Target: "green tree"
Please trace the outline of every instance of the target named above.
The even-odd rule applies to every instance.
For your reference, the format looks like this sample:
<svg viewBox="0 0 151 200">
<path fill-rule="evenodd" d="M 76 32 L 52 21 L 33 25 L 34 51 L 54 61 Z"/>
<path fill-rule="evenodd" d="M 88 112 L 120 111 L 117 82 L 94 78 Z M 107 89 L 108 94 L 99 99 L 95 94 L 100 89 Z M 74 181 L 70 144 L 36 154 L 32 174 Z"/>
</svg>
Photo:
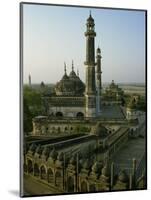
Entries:
<svg viewBox="0 0 151 200">
<path fill-rule="evenodd" d="M 25 98 L 24 97 L 23 104 L 23 110 L 24 112 L 23 117 L 23 121 L 24 125 L 23 123 L 24 131 L 25 132 L 27 133 L 32 131 L 32 115 L 30 111 Z"/>
</svg>

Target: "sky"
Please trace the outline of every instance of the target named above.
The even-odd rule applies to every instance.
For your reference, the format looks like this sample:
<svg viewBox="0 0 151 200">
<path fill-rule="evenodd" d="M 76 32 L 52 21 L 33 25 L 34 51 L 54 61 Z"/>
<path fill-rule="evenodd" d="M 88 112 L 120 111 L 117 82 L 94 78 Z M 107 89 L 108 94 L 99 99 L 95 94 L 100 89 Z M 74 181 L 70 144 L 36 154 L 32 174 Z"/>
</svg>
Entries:
<svg viewBox="0 0 151 200">
<path fill-rule="evenodd" d="M 23 11 L 23 71 L 24 83 L 28 83 L 28 76 L 31 75 L 32 83 L 39 83 L 42 81 L 45 83 L 55 83 L 61 79 L 64 73 L 64 62 L 66 62 L 68 75 L 70 73 L 73 59 L 75 72 L 79 70 L 80 77 L 85 83 L 85 68 L 84 63 L 86 55 L 86 40 L 84 33 L 86 30 L 86 21 L 89 16 L 89 13 L 91 9 L 91 14 L 95 21 L 95 29 L 96 33 L 95 44 L 95 48 L 100 47 L 102 55 L 102 82 L 110 82 L 113 80 L 118 83 L 145 83 L 145 13 L 141 11 L 120 10 L 88 8 L 78 7 L 70 7 L 24 4 Z"/>
</svg>

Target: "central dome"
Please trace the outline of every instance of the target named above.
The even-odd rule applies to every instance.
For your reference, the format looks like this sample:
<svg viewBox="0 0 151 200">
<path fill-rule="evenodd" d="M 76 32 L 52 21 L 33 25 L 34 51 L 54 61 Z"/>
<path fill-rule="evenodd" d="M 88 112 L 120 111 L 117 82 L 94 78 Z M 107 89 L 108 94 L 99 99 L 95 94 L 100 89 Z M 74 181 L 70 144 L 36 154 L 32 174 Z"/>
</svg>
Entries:
<svg viewBox="0 0 151 200">
<path fill-rule="evenodd" d="M 57 83 L 55 87 L 55 91 L 57 96 L 83 96 L 85 90 L 85 86 L 84 84 L 76 74 L 74 70 L 73 63 L 72 61 L 72 70 L 69 75 L 69 77 L 66 73 L 66 64 L 65 67 L 65 73 L 60 81 L 58 82 Z"/>
</svg>

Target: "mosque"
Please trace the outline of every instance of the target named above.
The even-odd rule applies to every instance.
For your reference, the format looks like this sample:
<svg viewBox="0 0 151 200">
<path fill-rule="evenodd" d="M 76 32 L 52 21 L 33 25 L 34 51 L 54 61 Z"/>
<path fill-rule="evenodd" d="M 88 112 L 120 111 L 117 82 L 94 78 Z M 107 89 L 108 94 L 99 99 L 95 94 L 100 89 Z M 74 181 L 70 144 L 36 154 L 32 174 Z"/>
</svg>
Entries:
<svg viewBox="0 0 151 200">
<path fill-rule="evenodd" d="M 86 59 L 84 63 L 85 67 L 85 83 L 80 79 L 79 74 L 74 71 L 74 64 L 72 60 L 71 72 L 67 75 L 66 63 L 64 63 L 64 74 L 60 81 L 57 82 L 54 88 L 54 93 L 42 97 L 45 109 L 45 116 L 38 116 L 33 119 L 33 127 L 32 138 L 36 137 L 33 143 L 27 140 L 27 146 L 24 158 L 24 171 L 26 176 L 30 175 L 37 180 L 42 181 L 50 186 L 50 190 L 57 190 L 53 193 L 95 192 L 100 191 L 123 190 L 145 188 L 145 165 L 140 169 L 135 160 L 143 163 L 144 155 L 142 148 L 136 157 L 132 154 L 128 157 L 125 165 L 119 161 L 116 155 L 119 154 L 123 146 L 129 143 L 130 138 L 137 139 L 140 135 L 143 127 L 138 118 L 138 112 L 135 108 L 135 101 L 131 100 L 127 107 L 122 106 L 122 100 L 124 92 L 112 81 L 108 88 L 104 92 L 102 88 L 101 49 L 98 47 L 95 51 L 95 38 L 96 36 L 94 20 L 90 14 L 86 23 L 86 32 L 84 33 L 86 40 Z M 145 148 L 143 143 L 142 147 Z"/>
</svg>

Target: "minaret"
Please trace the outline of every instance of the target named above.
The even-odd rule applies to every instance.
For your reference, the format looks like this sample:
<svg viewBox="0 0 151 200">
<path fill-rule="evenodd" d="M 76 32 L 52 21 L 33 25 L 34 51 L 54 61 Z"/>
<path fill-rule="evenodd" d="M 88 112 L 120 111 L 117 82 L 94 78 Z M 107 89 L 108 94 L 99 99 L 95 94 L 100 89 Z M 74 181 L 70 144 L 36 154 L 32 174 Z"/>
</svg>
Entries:
<svg viewBox="0 0 151 200">
<path fill-rule="evenodd" d="M 101 66 L 101 60 L 102 56 L 101 55 L 101 51 L 99 47 L 97 48 L 96 63 L 96 82 L 97 98 L 96 102 L 97 106 L 96 104 L 97 111 L 97 115 L 100 115 L 101 109 L 101 96 L 102 90 L 101 92 L 102 88 L 102 82 L 101 73 L 102 75 Z"/>
<path fill-rule="evenodd" d="M 32 87 L 31 84 L 31 76 L 30 73 L 28 78 L 29 80 L 29 87 L 31 88 Z"/>
<path fill-rule="evenodd" d="M 85 33 L 86 39 L 86 60 L 84 64 L 85 64 L 86 68 L 86 87 L 85 91 L 86 103 L 86 117 L 95 117 L 96 115 L 96 94 L 95 77 L 95 38 L 96 34 L 94 28 L 95 27 L 94 20 L 91 15 L 91 12 L 90 14 L 86 24 L 87 29 Z"/>
</svg>

